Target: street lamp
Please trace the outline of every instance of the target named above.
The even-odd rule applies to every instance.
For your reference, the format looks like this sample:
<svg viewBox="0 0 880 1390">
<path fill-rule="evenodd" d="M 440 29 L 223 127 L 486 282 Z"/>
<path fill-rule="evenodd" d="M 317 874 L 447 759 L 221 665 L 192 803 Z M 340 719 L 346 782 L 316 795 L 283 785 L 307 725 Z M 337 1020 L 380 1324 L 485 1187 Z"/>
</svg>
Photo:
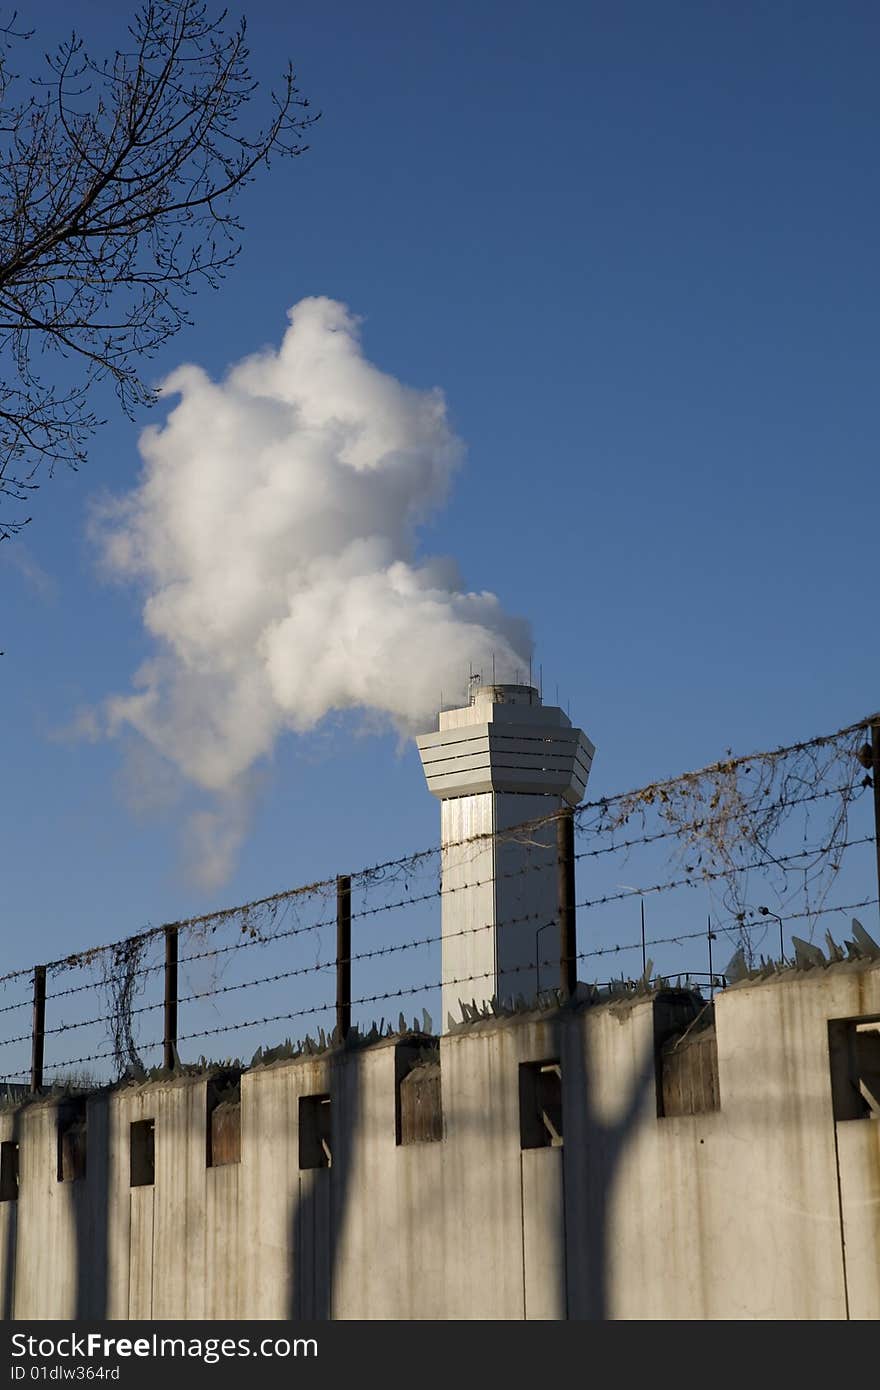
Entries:
<svg viewBox="0 0 880 1390">
<path fill-rule="evenodd" d="M 783 919 L 776 913 L 765 906 L 760 906 L 758 910 L 761 915 L 773 917 L 779 923 L 780 943 L 780 952 L 782 963 L 787 964 L 784 948 Z"/>
</svg>

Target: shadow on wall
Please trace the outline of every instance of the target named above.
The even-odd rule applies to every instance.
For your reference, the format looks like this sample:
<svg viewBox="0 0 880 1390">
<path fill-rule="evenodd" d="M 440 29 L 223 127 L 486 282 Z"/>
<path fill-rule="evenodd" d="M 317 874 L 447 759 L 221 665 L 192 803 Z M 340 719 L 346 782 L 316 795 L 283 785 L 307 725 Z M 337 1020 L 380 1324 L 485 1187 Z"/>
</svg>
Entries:
<svg viewBox="0 0 880 1390">
<path fill-rule="evenodd" d="M 109 1095 L 90 1098 L 82 1110 L 86 1140 L 84 1170 L 72 1183 L 71 1198 L 74 1216 L 76 1249 L 75 1265 L 76 1273 L 75 1320 L 104 1319 L 108 1316 L 109 1208 L 110 1194 L 109 1133 L 110 1111 Z M 64 1108 L 59 1106 L 59 1178 L 64 1179 L 63 1169 L 72 1145 L 65 1146 Z"/>
<path fill-rule="evenodd" d="M 601 1117 L 595 1059 L 590 1057 L 589 1029 L 576 1026 L 563 1029 L 563 1078 L 566 1127 L 564 1148 L 567 1300 L 569 1320 L 608 1320 L 611 1310 L 609 1274 L 610 1224 L 614 1191 L 627 1145 L 631 1142 L 646 1104 L 655 1100 L 655 1057 L 652 1034 L 637 1058 L 635 1068 L 617 1109 L 617 1118 L 609 1122 Z"/>
<path fill-rule="evenodd" d="M 557 1250 L 560 1297 L 555 1315 L 580 1320 L 605 1320 L 610 1317 L 609 1252 L 614 1191 L 627 1147 L 632 1141 L 647 1106 L 655 1113 L 655 1056 L 653 1014 L 651 1008 L 622 1093 L 610 1107 L 596 1074 L 597 1058 L 590 1056 L 592 1029 L 581 1008 L 546 1018 L 545 1042 L 561 1061 L 564 1123 L 563 1168 L 564 1229 L 557 1223 L 558 1209 L 532 1211 L 538 1223 L 549 1219 L 553 1228 L 542 1232 L 538 1246 Z M 291 1274 L 289 1316 L 293 1319 L 330 1319 L 333 1315 L 333 1286 L 341 1255 L 348 1206 L 363 1187 L 354 1181 L 355 1139 L 363 1108 L 361 1060 L 354 1048 L 336 1053 L 331 1062 L 328 1144 L 332 1164 L 323 1164 L 314 1140 L 321 1127 L 315 1111 L 325 1097 L 299 1097 L 300 1155 L 299 1190 L 291 1220 L 290 1244 Z M 501 1106 L 480 1102 L 455 1116 L 456 1134 L 467 1130 L 468 1142 L 489 1140 L 491 1126 L 499 1123 Z M 507 1264 L 511 1258 L 522 1261 L 523 1316 L 527 1316 L 527 1284 L 546 1277 L 539 1267 L 526 1268 L 526 1229 L 529 1213 L 525 1208 L 514 1248 L 498 1248 L 494 1258 Z M 485 1241 L 510 1241 L 503 1222 L 486 1224 Z M 426 1250 L 433 1244 L 429 1203 L 421 1208 L 424 1225 L 420 1237 Z M 548 1308 L 545 1288 L 538 1293 L 537 1303 Z M 478 1316 L 499 1316 L 490 1305 Z M 487 1283 L 484 1296 L 489 1300 L 497 1293 Z M 454 1269 L 447 1268 L 447 1281 L 455 1281 Z M 529 1201 L 529 1189 L 523 1183 L 523 1202 Z M 513 1132 L 503 1143 L 517 1144 Z M 467 1193 L 462 1190 L 456 1199 L 467 1202 Z M 531 1060 L 543 1063 L 546 1053 Z"/>
<path fill-rule="evenodd" d="M 531 1212 L 540 1247 L 556 1254 L 560 1297 L 550 1315 L 582 1320 L 604 1320 L 612 1315 L 609 1257 L 614 1196 L 624 1157 L 644 1116 L 655 1105 L 656 1009 L 625 1004 L 571 1008 L 543 1018 L 542 1057 L 528 1058 L 529 1042 L 507 1054 L 525 1064 L 546 1062 L 550 1051 L 560 1060 L 564 1133 L 561 1168 L 564 1230 L 551 1206 L 534 1205 Z M 333 1293 L 350 1206 L 360 1189 L 354 1171 L 365 1104 L 365 1069 L 371 1051 L 353 1047 L 331 1053 L 319 1084 L 327 1087 L 325 1094 L 297 1095 L 297 1145 L 290 1157 L 297 1166 L 297 1189 L 289 1226 L 290 1277 L 287 1316 L 295 1320 L 327 1320 L 333 1317 Z M 109 1316 L 110 1105 L 106 1093 L 88 1100 L 84 1172 L 77 1172 L 76 1127 L 83 1108 L 64 1101 L 49 1111 L 58 1134 L 58 1185 L 52 1197 L 60 1220 L 68 1202 L 75 1244 L 75 1288 L 71 1290 L 70 1315 L 81 1321 Z M 507 1171 L 525 1156 L 526 1142 L 515 1133 L 492 1132 L 510 1109 L 481 1092 L 455 1116 L 457 1133 L 465 1126 L 470 1141 L 492 1147 Z M 522 1229 L 489 1222 L 485 1231 L 470 1231 L 477 1243 L 498 1241 L 495 1261 L 523 1260 L 522 1279 L 537 1278 L 538 1304 L 548 1307 L 540 1263 L 530 1272 L 525 1263 L 528 1190 L 523 1183 Z M 637 1030 L 622 1073 L 606 1074 L 607 1047 L 602 1044 L 604 1015 L 616 1032 L 616 1010 L 631 1011 L 629 1026 Z M 15 1317 L 18 1202 L 9 1202 L 5 1244 L 3 1317 Z M 20 1143 L 27 1101 L 13 1115 L 11 1142 Z M 467 1189 L 446 1194 L 448 1201 L 468 1202 Z M 507 1081 L 514 1090 L 517 1084 L 515 1063 Z M 496 1296 L 489 1283 L 478 1301 Z M 422 1230 L 429 1249 L 434 1240 L 427 1226 Z M 446 1283 L 456 1280 L 454 1267 L 446 1268 Z M 430 1203 L 423 1208 L 422 1219 L 432 1221 Z M 489 1305 L 479 1315 L 498 1316 Z M 445 1252 L 454 1265 L 455 1249 Z M 492 1084 L 489 1068 L 483 1084 Z"/>
<path fill-rule="evenodd" d="M 3 1320 L 8 1321 L 15 1317 L 15 1290 L 17 1266 L 17 1254 L 18 1204 L 17 1196 L 13 1199 L 11 1190 L 4 1190 L 2 1196 L 7 1215 L 4 1257 Z M 25 1102 L 14 1111 L 12 1127 L 8 1142 L 14 1145 L 18 1154 L 21 1140 L 22 1126 L 22 1116 Z M 12 1182 L 7 1159 L 3 1166 L 2 1177 L 4 1184 Z M 18 1188 L 18 1163 L 16 1159 L 15 1176 L 15 1187 Z"/>
<path fill-rule="evenodd" d="M 108 1311 L 108 1249 L 109 1163 L 108 1106 L 106 1096 L 98 1095 L 89 1100 L 66 1097 L 45 1109 L 45 1122 L 52 1127 L 57 1143 L 57 1171 L 51 1175 L 57 1184 L 48 1208 L 58 1222 L 63 1220 L 65 1204 L 69 1204 L 73 1230 L 74 1285 L 71 1316 L 77 1320 L 106 1318 Z M 20 1196 L 4 1191 L 4 1205 L 8 1210 L 4 1256 L 3 1321 L 16 1318 L 16 1289 L 19 1261 L 18 1238 Z M 22 1176 L 28 1182 L 28 1155 L 25 1149 L 25 1117 L 30 1109 L 44 1103 L 38 1095 L 22 1101 L 15 1110 L 8 1142 L 16 1147 L 20 1170 L 16 1172 L 16 1189 Z M 4 1177 L 9 1181 L 8 1160 L 4 1161 Z M 54 1247 L 47 1258 L 54 1258 Z"/>
<path fill-rule="evenodd" d="M 360 1112 L 360 1060 L 355 1049 L 344 1048 L 330 1058 L 330 1093 L 298 1097 L 298 1191 L 291 1222 L 290 1244 L 291 1272 L 289 1317 L 293 1320 L 329 1320 L 333 1317 L 332 1300 L 341 1233 L 344 1229 L 347 1205 L 351 1198 L 354 1141 Z"/>
</svg>

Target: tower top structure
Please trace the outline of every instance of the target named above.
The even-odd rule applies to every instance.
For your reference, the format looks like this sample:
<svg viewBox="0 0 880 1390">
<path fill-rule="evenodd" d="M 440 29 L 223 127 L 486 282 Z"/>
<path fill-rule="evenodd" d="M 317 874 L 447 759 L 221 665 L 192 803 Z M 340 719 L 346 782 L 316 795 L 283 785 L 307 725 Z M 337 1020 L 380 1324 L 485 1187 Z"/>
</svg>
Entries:
<svg viewBox="0 0 880 1390">
<path fill-rule="evenodd" d="M 475 686 L 469 705 L 440 712 L 438 731 L 420 736 L 417 741 L 429 790 L 441 800 L 487 792 L 557 796 L 572 806 L 583 798 L 595 749 L 582 730 L 574 728 L 562 708 L 543 705 L 538 689 L 530 685 L 493 684 Z"/>
</svg>

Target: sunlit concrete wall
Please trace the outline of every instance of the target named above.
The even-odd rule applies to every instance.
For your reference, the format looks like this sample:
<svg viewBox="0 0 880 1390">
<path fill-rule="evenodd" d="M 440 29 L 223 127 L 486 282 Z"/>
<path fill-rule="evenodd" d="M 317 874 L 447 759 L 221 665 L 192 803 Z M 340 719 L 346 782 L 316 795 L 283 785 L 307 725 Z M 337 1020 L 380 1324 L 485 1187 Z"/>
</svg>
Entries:
<svg viewBox="0 0 880 1390">
<path fill-rule="evenodd" d="M 657 1118 L 652 999 L 648 998 L 476 1024 L 441 1038 L 443 1142 L 397 1145 L 395 1115 L 395 1041 L 260 1067 L 241 1077 L 241 1163 L 206 1166 L 206 1081 L 203 1076 L 122 1088 L 89 1101 L 87 1175 L 79 1182 L 58 1181 L 56 1105 L 47 1099 L 0 1114 L 0 1138 L 20 1143 L 19 1199 L 0 1202 L 0 1284 L 7 1318 L 221 1318 L 880 1318 L 880 1120 L 834 1121 L 829 1066 L 828 1020 L 880 1017 L 880 966 L 853 963 L 743 983 L 715 999 L 721 1110 L 685 1118 Z M 521 1149 L 519 1063 L 558 1060 L 562 1068 L 564 1146 Z M 300 1170 L 298 1135 L 300 1097 L 332 1096 L 332 1168 Z M 155 1183 L 130 1187 L 129 1125 L 144 1118 L 155 1121 Z"/>
</svg>

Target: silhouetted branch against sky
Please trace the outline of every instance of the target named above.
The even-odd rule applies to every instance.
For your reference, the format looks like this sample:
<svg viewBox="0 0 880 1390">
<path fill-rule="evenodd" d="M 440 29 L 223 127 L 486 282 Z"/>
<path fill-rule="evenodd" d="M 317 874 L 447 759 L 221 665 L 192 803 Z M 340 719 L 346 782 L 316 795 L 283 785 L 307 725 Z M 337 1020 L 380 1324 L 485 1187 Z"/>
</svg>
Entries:
<svg viewBox="0 0 880 1390">
<path fill-rule="evenodd" d="M 316 118 L 299 92 L 289 65 L 252 126 L 245 121 L 258 84 L 250 71 L 244 19 L 236 25 L 198 0 L 147 0 L 130 21 L 127 47 L 106 58 L 95 57 L 75 32 L 52 53 L 40 55 L 33 36 L 13 17 L 2 31 L 0 57 L 0 339 L 3 367 L 0 390 L 0 540 L 26 524 L 25 506 L 42 472 L 50 474 L 59 462 L 74 468 L 84 459 L 86 442 L 99 422 L 88 393 L 97 380 L 110 380 L 126 414 L 156 398 L 143 376 L 145 362 L 190 319 L 187 300 L 202 286 L 216 287 L 239 254 L 242 229 L 234 198 L 272 159 L 302 154 L 304 132 Z"/>
</svg>

